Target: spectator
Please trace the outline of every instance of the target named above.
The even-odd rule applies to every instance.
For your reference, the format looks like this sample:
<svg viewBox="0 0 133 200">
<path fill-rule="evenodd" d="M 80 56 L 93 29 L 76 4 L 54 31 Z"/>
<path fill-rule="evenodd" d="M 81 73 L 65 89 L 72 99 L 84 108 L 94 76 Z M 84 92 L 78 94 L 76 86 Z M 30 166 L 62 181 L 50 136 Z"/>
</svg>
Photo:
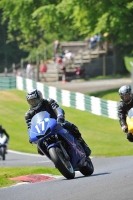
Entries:
<svg viewBox="0 0 133 200">
<path fill-rule="evenodd" d="M 72 61 L 72 56 L 73 58 L 72 52 L 70 50 L 66 50 L 65 53 L 64 57 L 66 62 L 69 63 Z"/>
<path fill-rule="evenodd" d="M 39 68 L 39 70 L 42 76 L 41 78 L 44 78 L 44 74 L 47 70 L 47 66 L 45 62 L 42 60 L 41 60 Z"/>
<path fill-rule="evenodd" d="M 97 40 L 98 48 L 99 50 L 103 50 L 104 48 L 103 49 L 102 39 L 102 35 L 99 33 L 97 36 Z"/>
<path fill-rule="evenodd" d="M 26 69 L 26 76 L 27 78 L 31 78 L 31 74 L 33 70 L 33 64 L 31 62 L 27 64 Z"/>
<path fill-rule="evenodd" d="M 94 50 L 94 47 L 95 39 L 93 35 L 90 39 L 90 46 L 91 50 Z"/>
<path fill-rule="evenodd" d="M 97 41 L 97 35 L 95 35 L 91 37 L 90 40 L 90 46 L 91 50 L 95 50 Z"/>
<path fill-rule="evenodd" d="M 63 55 L 60 53 L 57 57 L 56 61 L 57 61 L 58 64 L 62 64 Z"/>
</svg>

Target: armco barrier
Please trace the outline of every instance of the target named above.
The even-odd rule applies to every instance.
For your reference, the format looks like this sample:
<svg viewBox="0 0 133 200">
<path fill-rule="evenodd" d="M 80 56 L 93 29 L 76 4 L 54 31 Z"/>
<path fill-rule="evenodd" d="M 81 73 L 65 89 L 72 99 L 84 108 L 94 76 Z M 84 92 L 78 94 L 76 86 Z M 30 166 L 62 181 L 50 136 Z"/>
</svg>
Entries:
<svg viewBox="0 0 133 200">
<path fill-rule="evenodd" d="M 118 102 L 109 100 L 108 101 L 92 96 L 85 95 L 81 93 L 76 92 L 72 92 L 65 90 L 61 90 L 56 88 L 52 86 L 46 86 L 45 84 L 38 82 L 33 81 L 30 79 L 26 79 L 19 76 L 17 76 L 16 79 L 16 88 L 20 90 L 31 91 L 29 90 L 35 89 L 39 89 L 42 93 L 45 99 L 46 98 L 51 98 L 55 99 L 58 103 L 64 106 L 71 107 L 84 111 L 88 111 L 94 114 L 102 116 L 106 116 L 106 117 L 114 119 L 118 119 L 117 110 L 118 106 Z"/>
<path fill-rule="evenodd" d="M 3 90 L 16 88 L 16 77 L 2 77 L 1 75 L 0 80 L 0 90 Z"/>
</svg>

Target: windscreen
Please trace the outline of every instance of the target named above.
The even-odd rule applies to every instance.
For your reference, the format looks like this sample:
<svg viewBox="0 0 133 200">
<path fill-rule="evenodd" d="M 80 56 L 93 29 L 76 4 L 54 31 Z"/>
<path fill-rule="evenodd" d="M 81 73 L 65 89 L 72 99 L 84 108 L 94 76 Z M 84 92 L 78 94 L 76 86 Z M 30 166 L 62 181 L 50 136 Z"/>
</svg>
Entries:
<svg viewBox="0 0 133 200">
<path fill-rule="evenodd" d="M 45 118 L 50 118 L 50 114 L 48 112 L 44 111 L 38 113 L 32 118 L 31 123 L 32 125 L 36 125 L 39 121 L 40 122 Z"/>
</svg>

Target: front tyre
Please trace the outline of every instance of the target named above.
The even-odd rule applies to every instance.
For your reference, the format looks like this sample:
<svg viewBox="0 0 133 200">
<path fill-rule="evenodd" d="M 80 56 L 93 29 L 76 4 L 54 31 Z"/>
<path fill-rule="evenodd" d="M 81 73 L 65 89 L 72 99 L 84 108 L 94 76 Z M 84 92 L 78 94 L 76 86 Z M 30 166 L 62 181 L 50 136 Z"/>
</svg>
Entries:
<svg viewBox="0 0 133 200">
<path fill-rule="evenodd" d="M 71 161 L 66 160 L 66 159 L 62 151 L 59 147 L 51 147 L 49 150 L 49 152 L 51 159 L 55 165 L 57 169 L 61 172 L 62 175 L 68 179 L 73 179 L 75 176 L 75 172 L 70 162 Z"/>
<path fill-rule="evenodd" d="M 90 158 L 89 157 L 87 158 L 86 159 L 85 163 L 86 161 L 86 165 L 80 168 L 80 172 L 85 176 L 90 176 L 94 171 L 94 167 Z"/>
<path fill-rule="evenodd" d="M 6 156 L 5 157 L 6 151 L 5 147 L 1 147 L 0 152 L 2 160 L 5 160 Z"/>
</svg>

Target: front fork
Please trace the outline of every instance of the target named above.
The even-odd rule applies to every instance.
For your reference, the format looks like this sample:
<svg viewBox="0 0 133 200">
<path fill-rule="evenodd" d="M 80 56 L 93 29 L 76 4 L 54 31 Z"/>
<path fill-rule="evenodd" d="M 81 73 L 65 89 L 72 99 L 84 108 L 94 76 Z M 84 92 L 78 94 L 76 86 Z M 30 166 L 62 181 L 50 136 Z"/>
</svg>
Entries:
<svg viewBox="0 0 133 200">
<path fill-rule="evenodd" d="M 61 140 L 60 142 L 57 134 L 55 134 L 56 143 L 55 143 L 51 145 L 50 144 L 50 148 L 55 146 L 59 146 L 61 149 L 66 160 L 69 161 L 70 161 L 70 158 L 67 152 L 63 146 L 61 142 Z M 49 148 L 49 146 L 45 140 L 44 142 L 44 138 L 41 138 L 38 142 L 37 146 L 44 155 L 46 154 L 46 151 L 45 153 L 41 147 L 42 144 L 44 143 L 44 144 L 47 148 L 48 150 Z M 50 159 L 49 154 L 47 154 L 47 155 Z"/>
<path fill-rule="evenodd" d="M 61 140 L 60 142 L 57 134 L 55 134 L 55 139 L 56 137 L 57 145 L 58 143 L 60 147 L 66 160 L 69 161 L 70 161 L 70 158 L 67 152 L 63 146 L 61 142 Z"/>
</svg>

